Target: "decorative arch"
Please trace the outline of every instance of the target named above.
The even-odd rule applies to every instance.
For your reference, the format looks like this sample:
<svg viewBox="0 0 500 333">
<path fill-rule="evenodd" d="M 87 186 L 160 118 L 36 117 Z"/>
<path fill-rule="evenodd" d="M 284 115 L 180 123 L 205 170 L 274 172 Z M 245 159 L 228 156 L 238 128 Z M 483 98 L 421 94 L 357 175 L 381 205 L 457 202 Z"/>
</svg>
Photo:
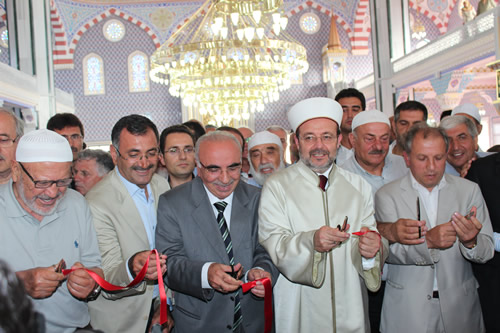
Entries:
<svg viewBox="0 0 500 333">
<path fill-rule="evenodd" d="M 352 48 L 352 53 L 358 55 L 367 55 L 369 52 L 369 46 L 368 42 L 370 37 L 371 29 L 369 7 L 369 0 L 360 0 L 358 3 L 357 9 L 355 13 L 354 24 L 354 34 L 351 40 Z"/>
<path fill-rule="evenodd" d="M 309 7 L 317 10 L 331 17 L 333 15 L 336 21 L 346 32 L 349 38 L 352 48 L 353 46 L 353 42 L 354 34 L 353 30 L 349 24 L 340 16 L 336 15 L 330 10 L 322 5 L 317 3 L 313 1 L 306 1 L 305 3 L 297 6 L 285 13 L 286 16 L 290 17 L 293 15 L 295 15 Z"/>
<path fill-rule="evenodd" d="M 73 69 L 73 59 L 72 55 L 70 55 L 64 26 L 55 3 L 55 1 L 50 1 L 50 12 L 51 24 L 54 35 L 54 43 L 52 52 L 53 56 L 54 69 Z"/>
<path fill-rule="evenodd" d="M 143 22 L 124 12 L 118 9 L 114 8 L 110 8 L 103 12 L 104 13 L 99 14 L 85 24 L 77 31 L 70 44 L 69 49 L 70 54 L 74 54 L 77 45 L 82 35 L 86 32 L 92 27 L 100 22 L 104 19 L 110 17 L 111 15 L 115 15 L 136 25 L 142 29 L 150 36 L 154 43 L 156 48 L 160 48 L 160 42 L 158 38 L 151 28 Z"/>
<path fill-rule="evenodd" d="M 102 58 L 98 55 L 94 53 L 90 53 L 84 57 L 82 62 L 82 66 L 84 89 L 84 95 L 103 95 L 105 92 L 104 64 Z"/>
<path fill-rule="evenodd" d="M 418 6 L 414 0 L 409 0 L 409 6 L 415 10 L 418 10 L 423 15 L 431 20 L 436 26 L 441 34 L 443 34 L 447 32 L 448 25 L 449 19 L 452 13 L 452 12 L 456 5 L 458 0 L 451 0 L 447 8 L 439 15 L 432 11 L 426 6 L 424 7 L 419 4 Z M 426 4 L 424 1 L 422 4 Z"/>
<path fill-rule="evenodd" d="M 146 32 L 154 42 L 156 48 L 159 48 L 161 44 L 158 38 L 152 29 L 142 21 L 116 8 L 110 8 L 99 14 L 85 23 L 75 34 L 70 43 L 68 44 L 64 27 L 57 8 L 53 0 L 51 3 L 51 21 L 55 39 L 55 43 L 53 52 L 55 69 L 73 69 L 74 65 L 74 55 L 77 44 L 84 33 L 103 20 L 113 15 L 120 17 L 123 19 L 136 25 Z"/>
<path fill-rule="evenodd" d="M 135 51 L 129 55 L 127 60 L 128 66 L 128 70 L 129 92 L 146 92 L 150 90 L 149 69 L 149 57 L 143 52 L 139 51 Z"/>
</svg>

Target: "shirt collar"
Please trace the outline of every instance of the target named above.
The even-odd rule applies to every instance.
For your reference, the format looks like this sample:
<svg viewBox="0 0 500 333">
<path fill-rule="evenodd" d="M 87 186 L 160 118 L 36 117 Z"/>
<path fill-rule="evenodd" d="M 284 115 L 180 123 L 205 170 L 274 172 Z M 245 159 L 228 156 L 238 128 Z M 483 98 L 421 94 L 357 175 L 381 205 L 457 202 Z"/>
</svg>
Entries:
<svg viewBox="0 0 500 333">
<path fill-rule="evenodd" d="M 142 191 L 145 190 L 141 188 L 135 184 L 132 183 L 122 176 L 120 172 L 119 171 L 118 167 L 115 167 L 116 172 L 119 177 L 130 195 L 132 197 L 138 193 L 146 193 Z M 153 197 L 150 184 L 148 183 L 146 187 L 146 189 L 148 193 L 148 198 L 150 198 L 150 200 L 154 200 Z"/>
<path fill-rule="evenodd" d="M 413 188 L 418 191 L 420 190 L 424 190 L 428 192 L 429 192 L 427 188 L 420 184 L 414 177 L 411 171 L 409 172 L 411 179 L 411 183 Z M 443 175 L 440 181 L 437 186 L 438 191 L 439 190 L 442 189 L 447 183 L 444 174 Z M 436 185 L 432 190 L 433 192 L 436 188 Z"/>
<path fill-rule="evenodd" d="M 211 205 L 213 206 L 213 204 L 217 202 L 224 201 L 228 204 L 226 205 L 231 205 L 232 203 L 234 192 L 234 191 L 227 197 L 223 199 L 220 199 L 218 198 L 210 192 L 208 188 L 207 188 L 204 183 L 203 186 L 207 194 Z"/>
<path fill-rule="evenodd" d="M 323 175 L 328 178 L 333 167 L 333 162 L 332 164 L 325 172 L 321 173 L 317 173 L 318 176 Z"/>
</svg>

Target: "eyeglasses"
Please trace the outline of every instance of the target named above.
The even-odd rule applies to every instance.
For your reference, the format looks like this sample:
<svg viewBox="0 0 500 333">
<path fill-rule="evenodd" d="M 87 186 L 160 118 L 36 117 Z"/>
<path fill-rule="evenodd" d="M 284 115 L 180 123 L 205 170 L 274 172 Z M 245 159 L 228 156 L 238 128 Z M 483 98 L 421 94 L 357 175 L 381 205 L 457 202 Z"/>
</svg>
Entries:
<svg viewBox="0 0 500 333">
<path fill-rule="evenodd" d="M 58 180 L 42 180 L 38 181 L 34 180 L 34 179 L 25 168 L 22 163 L 18 162 L 22 169 L 34 184 L 35 188 L 41 188 L 45 189 L 51 187 L 54 183 L 58 187 L 67 187 L 72 183 L 73 179 L 71 178 L 62 179 Z"/>
<path fill-rule="evenodd" d="M 324 134 L 318 137 L 313 135 L 309 135 L 301 136 L 298 138 L 302 140 L 307 144 L 311 144 L 316 143 L 318 139 L 320 139 L 322 143 L 327 144 L 334 143 L 334 142 L 337 137 L 330 134 Z"/>
<path fill-rule="evenodd" d="M 217 177 L 221 174 L 223 169 L 219 166 L 212 165 L 206 166 L 200 161 L 199 164 L 212 176 Z M 226 172 L 231 174 L 235 174 L 240 172 L 241 167 L 241 163 L 233 163 L 226 168 Z"/>
<path fill-rule="evenodd" d="M 0 135 L 0 147 L 6 148 L 10 147 L 18 140 L 19 136 L 17 136 L 13 139 L 11 139 L 7 136 L 5 135 Z"/>
<path fill-rule="evenodd" d="M 73 141 L 75 141 L 83 139 L 83 136 L 79 134 L 73 134 L 69 136 L 67 135 L 62 135 L 66 140 L 70 141 L 70 139 Z"/>
<path fill-rule="evenodd" d="M 135 162 L 139 161 L 143 159 L 143 157 L 147 160 L 157 158 L 159 153 L 159 148 L 155 148 L 148 150 L 145 154 L 141 154 L 137 151 L 133 151 L 129 153 L 128 152 L 127 156 L 122 155 L 116 146 L 113 148 L 115 148 L 119 156 L 125 160 L 129 160 L 130 161 Z"/>
<path fill-rule="evenodd" d="M 171 155 L 180 155 L 181 151 L 182 151 L 186 154 L 192 154 L 194 151 L 194 147 L 192 146 L 187 146 L 183 148 L 176 147 L 172 147 L 166 150 L 164 153 L 168 153 Z"/>
</svg>

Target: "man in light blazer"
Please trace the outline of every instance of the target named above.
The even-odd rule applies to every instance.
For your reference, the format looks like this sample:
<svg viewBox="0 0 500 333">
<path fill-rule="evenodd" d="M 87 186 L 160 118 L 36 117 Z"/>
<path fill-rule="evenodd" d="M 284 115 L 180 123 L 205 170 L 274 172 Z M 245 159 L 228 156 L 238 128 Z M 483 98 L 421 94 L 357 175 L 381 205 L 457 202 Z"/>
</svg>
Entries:
<svg viewBox="0 0 500 333">
<path fill-rule="evenodd" d="M 130 115 L 120 119 L 115 125 L 112 131 L 112 143 L 110 151 L 116 167 L 85 195 L 92 213 L 102 259 L 102 266 L 106 280 L 113 284 L 124 286 L 128 285 L 138 273 L 149 256 L 150 260 L 145 280 L 140 285 L 125 292 L 106 293 L 90 304 L 91 326 L 107 333 L 119 332 L 142 333 L 146 331 L 153 316 L 153 302 L 159 292 L 157 278 L 155 257 L 149 254 L 155 248 L 154 237 L 156 225 L 156 212 L 159 196 L 169 189 L 168 181 L 155 174 L 159 153 L 159 138 L 157 128 L 148 118 L 138 115 Z M 165 256 L 161 257 L 162 274 L 166 271 Z"/>
<path fill-rule="evenodd" d="M 264 331 L 264 289 L 261 282 L 250 292 L 243 294 L 240 287 L 244 280 L 250 281 L 266 277 L 276 280 L 278 273 L 266 251 L 258 242 L 258 219 L 257 212 L 260 196 L 260 189 L 240 181 L 241 163 L 241 146 L 232 134 L 220 131 L 216 131 L 202 136 L 196 143 L 196 160 L 198 168 L 198 177 L 162 195 L 158 206 L 158 227 L 156 233 L 156 243 L 159 250 L 168 255 L 167 284 L 174 294 L 175 306 L 172 313 L 175 323 L 174 332 L 251 332 L 260 333 Z"/>
<path fill-rule="evenodd" d="M 395 222 L 401 219 L 425 220 L 427 228 L 425 235 L 419 227 L 410 227 L 408 231 L 416 239 L 423 237 L 425 241 L 416 245 L 391 244 L 387 261 L 390 265 L 384 297 L 381 324 L 381 332 L 485 332 L 477 288 L 478 284 L 473 274 L 471 262 L 484 263 L 493 257 L 492 227 L 486 206 L 478 186 L 470 181 L 444 173 L 449 141 L 441 128 L 432 128 L 423 123 L 414 126 L 408 133 L 406 138 L 404 157 L 411 172 L 406 176 L 382 187 L 375 195 L 376 217 L 378 221 Z"/>
</svg>

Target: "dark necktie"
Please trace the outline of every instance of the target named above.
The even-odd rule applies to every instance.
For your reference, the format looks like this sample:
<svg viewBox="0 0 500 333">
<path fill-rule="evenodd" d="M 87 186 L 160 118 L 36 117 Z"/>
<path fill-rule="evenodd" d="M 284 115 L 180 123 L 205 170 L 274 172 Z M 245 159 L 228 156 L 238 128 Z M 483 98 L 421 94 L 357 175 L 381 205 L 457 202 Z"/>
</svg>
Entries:
<svg viewBox="0 0 500 333">
<path fill-rule="evenodd" d="M 234 258 L 231 238 L 229 230 L 223 214 L 224 211 L 227 206 L 227 202 L 222 201 L 214 203 L 214 205 L 218 212 L 217 221 L 225 246 L 228 256 L 230 264 L 234 266 Z M 233 331 L 235 331 L 241 323 L 243 318 L 241 309 L 241 305 L 239 295 L 237 290 L 235 297 L 234 317 L 233 322 Z"/>
<path fill-rule="evenodd" d="M 323 191 L 327 190 L 325 188 L 328 181 L 328 178 L 327 177 L 323 175 L 319 175 L 320 183 L 319 181 L 319 186 Z"/>
</svg>

